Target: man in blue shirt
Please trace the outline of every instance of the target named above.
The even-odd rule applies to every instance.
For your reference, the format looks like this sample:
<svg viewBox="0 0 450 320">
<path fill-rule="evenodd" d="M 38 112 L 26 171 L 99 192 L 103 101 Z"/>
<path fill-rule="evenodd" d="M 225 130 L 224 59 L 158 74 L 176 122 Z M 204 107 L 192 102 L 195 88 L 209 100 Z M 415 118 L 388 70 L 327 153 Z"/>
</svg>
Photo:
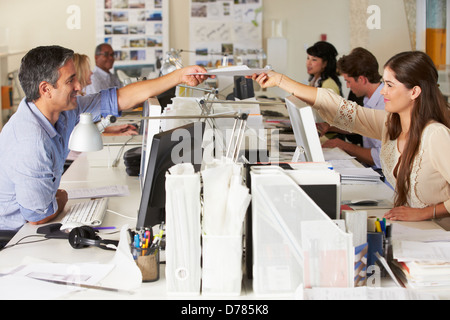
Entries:
<svg viewBox="0 0 450 320">
<path fill-rule="evenodd" d="M 68 199 L 66 191 L 58 189 L 63 171 L 64 162 L 69 152 L 68 141 L 71 133 L 78 121 L 80 113 L 89 112 L 96 121 L 102 116 L 112 115 L 119 116 L 122 110 L 129 109 L 181 83 L 194 86 L 204 81 L 207 77 L 202 75 L 189 75 L 197 72 L 204 73 L 206 69 L 196 66 L 179 69 L 166 76 L 156 79 L 139 82 L 119 89 L 111 88 L 92 95 L 82 96 L 76 95 L 81 88 L 77 77 L 72 57 L 74 51 L 57 46 L 37 47 L 28 52 L 22 60 L 19 75 L 19 79 L 26 96 L 21 102 L 17 111 L 0 132 L 0 230 L 17 230 L 25 223 L 41 224 L 50 221 L 63 211 Z"/>
<path fill-rule="evenodd" d="M 384 110 L 385 107 L 384 96 L 380 93 L 384 85 L 381 81 L 381 76 L 379 73 L 379 65 L 374 55 L 367 50 L 359 47 L 352 50 L 350 54 L 339 59 L 337 65 L 340 72 L 346 81 L 347 85 L 356 96 L 364 99 L 364 107 L 373 109 Z M 323 147 L 330 148 L 338 147 L 365 164 L 376 170 L 381 170 L 380 154 L 381 146 L 381 141 L 379 140 L 366 137 L 362 137 L 363 145 L 359 146 L 340 139 L 331 139 L 324 143 Z"/>
</svg>

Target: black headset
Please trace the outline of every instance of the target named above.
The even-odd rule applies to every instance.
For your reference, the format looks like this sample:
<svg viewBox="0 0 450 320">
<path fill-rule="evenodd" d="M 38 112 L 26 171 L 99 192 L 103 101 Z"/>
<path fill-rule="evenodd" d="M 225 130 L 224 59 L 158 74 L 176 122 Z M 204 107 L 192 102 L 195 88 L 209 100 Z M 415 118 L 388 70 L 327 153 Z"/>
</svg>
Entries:
<svg viewBox="0 0 450 320">
<path fill-rule="evenodd" d="M 117 247 L 119 242 L 120 241 L 114 240 L 105 240 L 101 239 L 97 234 L 96 236 L 96 232 L 93 228 L 86 226 L 81 226 L 83 227 L 78 227 L 71 230 L 69 234 L 68 239 L 70 244 L 73 248 L 78 249 L 85 248 L 89 246 L 95 246 L 105 250 L 117 250 L 113 246 Z"/>
</svg>

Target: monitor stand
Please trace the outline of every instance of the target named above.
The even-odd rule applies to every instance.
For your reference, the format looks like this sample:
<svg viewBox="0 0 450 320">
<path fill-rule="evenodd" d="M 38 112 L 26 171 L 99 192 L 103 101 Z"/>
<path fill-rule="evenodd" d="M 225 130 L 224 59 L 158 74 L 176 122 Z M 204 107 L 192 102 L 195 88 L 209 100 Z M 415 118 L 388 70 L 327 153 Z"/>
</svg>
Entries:
<svg viewBox="0 0 450 320">
<path fill-rule="evenodd" d="M 305 151 L 303 147 L 301 147 L 297 146 L 294 154 L 292 160 L 292 162 L 299 162 L 301 158 L 305 159 L 304 158 Z"/>
</svg>

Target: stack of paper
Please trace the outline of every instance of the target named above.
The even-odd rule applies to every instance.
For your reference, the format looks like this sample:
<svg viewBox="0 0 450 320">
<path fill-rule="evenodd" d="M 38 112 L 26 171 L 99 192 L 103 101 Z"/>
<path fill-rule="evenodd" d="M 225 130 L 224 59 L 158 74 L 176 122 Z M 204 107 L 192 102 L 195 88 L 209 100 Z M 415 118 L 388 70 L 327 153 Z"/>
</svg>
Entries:
<svg viewBox="0 0 450 320">
<path fill-rule="evenodd" d="M 380 175 L 375 171 L 371 168 L 335 168 L 335 170 L 341 174 L 341 178 L 343 183 L 349 183 L 361 181 L 364 182 L 371 182 L 376 183 L 380 182 Z"/>
<path fill-rule="evenodd" d="M 444 289 L 448 290 L 450 287 L 450 232 L 446 232 L 442 230 L 415 230 L 412 234 L 409 229 L 396 223 L 395 228 L 401 234 L 393 241 L 393 249 L 394 267 L 402 281 L 409 287 L 427 289 L 431 288 Z"/>
</svg>

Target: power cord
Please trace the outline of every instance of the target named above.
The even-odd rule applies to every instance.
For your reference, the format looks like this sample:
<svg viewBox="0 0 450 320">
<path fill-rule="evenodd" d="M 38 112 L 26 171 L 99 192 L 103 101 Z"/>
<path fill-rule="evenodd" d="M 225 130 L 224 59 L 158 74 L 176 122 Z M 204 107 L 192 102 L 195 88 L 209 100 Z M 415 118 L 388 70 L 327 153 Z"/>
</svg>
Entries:
<svg viewBox="0 0 450 320">
<path fill-rule="evenodd" d="M 14 247 L 14 246 L 18 245 L 29 244 L 34 243 L 41 242 L 49 240 L 50 239 L 45 238 L 45 235 L 28 235 L 30 236 L 26 236 L 20 239 L 14 244 L 8 245 L 4 247 L 3 247 L 2 251 L 3 250 Z M 43 238 L 45 239 L 36 240 L 23 243 L 20 242 L 26 239 L 32 237 L 38 237 Z"/>
</svg>

